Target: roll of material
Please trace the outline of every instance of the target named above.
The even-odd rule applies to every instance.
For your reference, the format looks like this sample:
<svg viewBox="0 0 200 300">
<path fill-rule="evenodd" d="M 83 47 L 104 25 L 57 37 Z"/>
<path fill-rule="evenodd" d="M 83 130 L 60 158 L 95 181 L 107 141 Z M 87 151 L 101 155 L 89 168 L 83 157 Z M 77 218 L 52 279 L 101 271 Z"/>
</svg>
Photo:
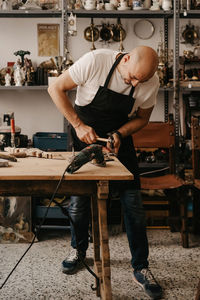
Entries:
<svg viewBox="0 0 200 300">
<path fill-rule="evenodd" d="M 8 161 L 4 159 L 0 159 L 0 167 L 8 167 L 9 165 Z"/>
</svg>

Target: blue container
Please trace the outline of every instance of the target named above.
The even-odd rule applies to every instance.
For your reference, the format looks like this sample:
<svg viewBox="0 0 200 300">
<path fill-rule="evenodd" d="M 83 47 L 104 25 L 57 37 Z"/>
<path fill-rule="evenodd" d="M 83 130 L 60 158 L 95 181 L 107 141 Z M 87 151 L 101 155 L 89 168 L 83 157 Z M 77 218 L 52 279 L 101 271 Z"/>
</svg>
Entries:
<svg viewBox="0 0 200 300">
<path fill-rule="evenodd" d="M 37 132 L 37 133 L 33 135 L 33 146 L 36 148 L 38 148 L 45 151 L 67 151 L 67 133 L 46 132 Z"/>
<path fill-rule="evenodd" d="M 60 208 L 56 206 L 57 207 L 49 207 L 48 212 L 46 218 L 50 218 L 55 219 L 53 218 L 60 219 L 67 219 L 69 218 L 65 215 L 63 213 Z M 44 206 L 37 205 L 36 207 L 35 216 L 38 218 L 43 218 L 45 216 L 47 209 L 47 208 L 48 207 Z"/>
</svg>

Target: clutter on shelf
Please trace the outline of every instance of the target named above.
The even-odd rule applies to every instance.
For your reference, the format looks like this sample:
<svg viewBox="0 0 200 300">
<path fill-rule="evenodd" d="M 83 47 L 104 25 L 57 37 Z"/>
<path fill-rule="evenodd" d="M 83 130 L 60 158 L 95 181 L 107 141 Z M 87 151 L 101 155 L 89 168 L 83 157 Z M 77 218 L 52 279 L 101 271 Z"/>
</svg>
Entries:
<svg viewBox="0 0 200 300">
<path fill-rule="evenodd" d="M 95 50 L 96 48 L 94 44 L 94 42 L 101 38 L 100 42 L 101 41 L 105 43 L 118 42 L 119 42 L 119 51 L 123 51 L 124 49 L 122 41 L 126 38 L 126 32 L 121 23 L 121 21 L 119 17 L 116 24 L 104 23 L 100 25 L 94 25 L 93 18 L 91 18 L 91 21 L 89 26 L 85 28 L 84 33 L 84 37 L 87 41 L 92 42 L 92 45 L 91 50 Z M 100 31 L 99 27 L 101 27 Z"/>
<path fill-rule="evenodd" d="M 26 135 L 21 134 L 21 128 L 15 125 L 15 123 L 14 112 L 10 112 L 3 114 L 2 118 L 0 118 L 0 150 L 4 150 L 4 148 L 9 146 L 18 147 L 27 147 L 28 143 L 28 136 Z"/>
<path fill-rule="evenodd" d="M 60 0 L 17 0 L 13 0 L 11 1 L 7 0 L 3 0 L 1 1 L 0 2 L 0 10 L 6 11 L 17 10 L 27 11 L 28 10 L 34 11 L 39 10 L 49 10 L 54 11 L 59 10 L 61 9 L 61 5 Z"/>
<path fill-rule="evenodd" d="M 192 24 L 190 20 L 186 25 L 181 27 L 181 31 L 180 38 L 181 43 L 184 44 L 197 45 L 199 42 L 200 35 L 199 32 L 199 27 Z"/>
<path fill-rule="evenodd" d="M 32 60 L 24 56 L 32 54 L 28 51 L 20 50 L 13 53 L 21 58 L 15 62 L 7 62 L 7 66 L 0 70 L 0 85 L 4 85 L 8 87 L 13 86 L 27 86 L 48 85 L 48 77 L 56 77 L 60 75 L 64 71 L 70 67 L 73 63 L 73 60 L 67 48 L 65 52 L 64 56 L 59 56 L 51 57 L 47 60 L 39 64 L 37 68 L 33 67 Z"/>
<path fill-rule="evenodd" d="M 200 87 L 200 46 L 196 46 L 191 50 L 185 50 L 183 51 L 183 55 L 179 57 L 180 69 L 180 80 L 181 80 L 180 84 L 181 86 L 190 87 Z"/>
<path fill-rule="evenodd" d="M 158 44 L 157 51 L 159 59 L 159 62 L 157 74 L 158 74 L 160 81 L 160 86 L 163 87 L 171 87 L 173 83 L 173 49 L 169 49 L 165 47 L 165 45 L 163 37 L 163 32 L 160 28 L 160 41 Z"/>
<path fill-rule="evenodd" d="M 170 11 L 172 8 L 172 1 L 170 0 L 162 0 L 164 1 L 154 0 L 153 1 L 147 0 L 144 1 L 142 0 L 93 0 L 68 0 L 67 3 L 67 9 L 69 10 L 73 10 L 73 9 L 77 10 L 84 9 L 89 11 L 90 10 L 110 10 L 108 11 L 117 10 L 121 11 L 132 10 L 144 10 L 142 9 L 149 10 L 159 10 Z"/>
</svg>

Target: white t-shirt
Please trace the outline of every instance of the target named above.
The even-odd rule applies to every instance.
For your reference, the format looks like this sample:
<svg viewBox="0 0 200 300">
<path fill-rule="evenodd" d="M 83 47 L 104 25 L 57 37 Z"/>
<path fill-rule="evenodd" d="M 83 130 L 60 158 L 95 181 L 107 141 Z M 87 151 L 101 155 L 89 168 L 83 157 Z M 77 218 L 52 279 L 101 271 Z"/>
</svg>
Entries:
<svg viewBox="0 0 200 300">
<path fill-rule="evenodd" d="M 116 57 L 119 52 L 108 49 L 99 49 L 90 52 L 84 55 L 72 65 L 69 69 L 69 73 L 72 79 L 77 85 L 77 90 L 75 104 L 82 106 L 87 105 L 91 103 L 99 87 L 104 85 L 105 81 L 110 70 L 112 66 L 116 59 Z M 139 108 L 146 109 L 151 107 L 155 105 L 156 101 L 157 94 L 159 87 L 159 77 L 155 74 L 149 80 L 143 83 L 139 83 L 136 87 L 133 96 L 136 100 L 131 112 L 129 116 L 130 116 Z M 128 95 L 130 92 L 132 86 L 125 83 L 120 74 L 116 67 L 109 83 L 108 88 L 122 94 Z"/>
</svg>

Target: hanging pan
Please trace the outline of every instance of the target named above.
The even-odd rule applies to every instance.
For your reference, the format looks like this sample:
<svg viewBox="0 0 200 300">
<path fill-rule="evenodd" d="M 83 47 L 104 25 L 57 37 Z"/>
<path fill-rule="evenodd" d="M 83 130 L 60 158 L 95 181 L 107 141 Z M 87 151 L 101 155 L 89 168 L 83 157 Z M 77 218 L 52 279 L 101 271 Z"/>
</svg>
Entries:
<svg viewBox="0 0 200 300">
<path fill-rule="evenodd" d="M 96 49 L 94 43 L 94 41 L 97 41 L 99 37 L 99 31 L 97 27 L 95 25 L 94 27 L 93 18 L 91 18 L 91 22 L 90 26 L 85 29 L 84 32 L 84 37 L 87 41 L 92 42 L 92 46 L 91 50 L 95 50 Z"/>
<path fill-rule="evenodd" d="M 115 24 L 112 29 L 113 33 L 113 40 L 117 42 L 123 41 L 126 37 L 126 32 L 124 28 L 123 28 L 121 23 L 120 18 L 118 18 L 116 26 Z"/>
<path fill-rule="evenodd" d="M 104 41 L 108 42 L 109 41 L 113 38 L 113 32 L 111 26 L 108 24 L 103 23 L 102 26 L 101 30 L 100 31 L 100 38 Z"/>
<path fill-rule="evenodd" d="M 198 32 L 195 30 L 194 25 L 188 24 L 185 29 L 182 33 L 182 35 L 183 39 L 184 37 L 185 43 L 188 43 L 192 45 L 196 44 L 198 41 Z"/>
</svg>

